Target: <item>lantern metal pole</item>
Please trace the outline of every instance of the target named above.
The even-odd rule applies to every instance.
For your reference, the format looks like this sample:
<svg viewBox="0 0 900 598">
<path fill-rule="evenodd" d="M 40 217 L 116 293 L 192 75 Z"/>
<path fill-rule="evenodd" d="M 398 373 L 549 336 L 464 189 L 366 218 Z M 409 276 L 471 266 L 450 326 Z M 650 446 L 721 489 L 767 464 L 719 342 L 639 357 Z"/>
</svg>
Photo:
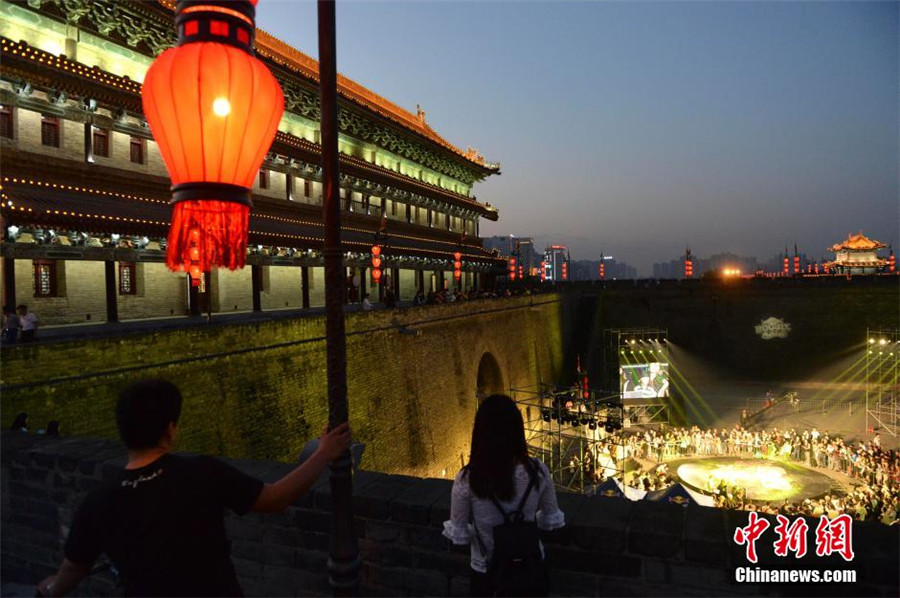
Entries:
<svg viewBox="0 0 900 598">
<path fill-rule="evenodd" d="M 339 197 L 338 174 L 337 75 L 336 63 L 335 0 L 317 0 L 319 48 L 320 116 L 323 167 L 323 206 L 325 228 L 323 254 L 325 263 L 326 349 L 329 416 L 329 429 L 348 421 L 348 410 L 346 372 L 346 343 L 344 321 L 342 258 L 340 231 L 341 209 Z M 330 485 L 332 500 L 332 533 L 328 563 L 329 581 L 336 596 L 354 595 L 357 591 L 360 565 L 358 544 L 353 525 L 351 456 L 348 450 L 331 463 Z"/>
</svg>

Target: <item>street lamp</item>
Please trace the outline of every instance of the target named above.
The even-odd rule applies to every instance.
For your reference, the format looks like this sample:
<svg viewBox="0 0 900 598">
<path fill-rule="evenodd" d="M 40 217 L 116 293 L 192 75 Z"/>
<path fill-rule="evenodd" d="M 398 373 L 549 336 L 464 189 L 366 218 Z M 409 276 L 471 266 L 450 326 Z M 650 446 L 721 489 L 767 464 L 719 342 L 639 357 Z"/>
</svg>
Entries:
<svg viewBox="0 0 900 598">
<path fill-rule="evenodd" d="M 326 352 L 329 414 L 329 430 L 349 421 L 346 373 L 346 342 L 344 322 L 342 258 L 340 221 L 341 217 L 339 196 L 336 45 L 334 0 L 318 0 L 319 74 L 320 88 L 324 233 L 323 254 L 325 264 Z M 336 595 L 353 595 L 357 590 L 360 565 L 358 543 L 353 525 L 351 456 L 348 448 L 340 457 L 331 463 L 330 485 L 332 500 L 332 537 L 327 565 L 330 583 Z"/>
</svg>

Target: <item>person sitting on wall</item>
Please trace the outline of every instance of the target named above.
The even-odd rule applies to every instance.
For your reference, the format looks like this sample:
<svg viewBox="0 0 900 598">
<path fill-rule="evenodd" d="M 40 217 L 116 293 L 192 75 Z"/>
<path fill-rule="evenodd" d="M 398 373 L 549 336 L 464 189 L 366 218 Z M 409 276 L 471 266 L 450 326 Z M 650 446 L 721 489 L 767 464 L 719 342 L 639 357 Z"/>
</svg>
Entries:
<svg viewBox="0 0 900 598">
<path fill-rule="evenodd" d="M 426 299 L 422 289 L 418 289 L 415 296 L 414 295 L 413 304 L 415 306 L 421 306 L 426 304 Z"/>
<path fill-rule="evenodd" d="M 316 452 L 279 481 L 268 485 L 213 457 L 172 455 L 178 435 L 182 396 L 176 385 L 164 380 L 145 380 L 132 384 L 121 392 L 115 411 L 119 433 L 128 451 L 128 461 L 123 471 L 90 492 L 76 513 L 64 549 L 64 559 L 58 571 L 37 584 L 39 596 L 64 596 L 91 571 L 92 563 L 105 551 L 120 572 L 127 596 L 243 596 L 230 556 L 230 550 L 224 524 L 224 506 L 241 515 L 247 512 L 281 512 L 308 490 L 330 462 L 342 454 L 349 446 L 351 435 L 347 422 L 322 435 Z"/>
</svg>

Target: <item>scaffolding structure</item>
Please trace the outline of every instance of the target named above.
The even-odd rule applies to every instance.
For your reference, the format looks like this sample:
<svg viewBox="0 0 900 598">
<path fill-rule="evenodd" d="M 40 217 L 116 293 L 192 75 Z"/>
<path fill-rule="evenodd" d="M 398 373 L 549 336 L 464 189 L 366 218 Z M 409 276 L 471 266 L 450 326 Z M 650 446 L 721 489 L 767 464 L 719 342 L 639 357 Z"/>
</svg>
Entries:
<svg viewBox="0 0 900 598">
<path fill-rule="evenodd" d="M 866 406 L 866 429 L 873 432 L 877 429 L 896 437 L 900 434 L 900 360 L 900 329 L 867 329 L 865 394 Z"/>
<path fill-rule="evenodd" d="M 603 388 L 618 388 L 621 396 L 620 381 L 620 368 L 624 365 L 631 365 L 656 361 L 668 364 L 668 332 L 667 328 L 645 327 L 604 329 Z M 623 402 L 623 421 L 626 428 L 635 425 L 660 425 L 669 423 L 668 406 L 665 402 L 658 400 L 640 400 L 630 399 Z"/>
<path fill-rule="evenodd" d="M 650 426 L 664 425 L 669 423 L 667 405 L 660 403 L 652 403 L 654 404 L 636 405 L 624 405 L 624 427 L 628 428 L 635 425 Z"/>
<path fill-rule="evenodd" d="M 624 467 L 626 455 L 620 434 L 615 433 L 623 426 L 623 411 L 618 393 L 611 393 L 578 385 L 568 386 L 542 384 L 537 386 L 511 389 L 511 395 L 522 412 L 530 455 L 541 459 L 548 467 L 556 488 L 582 493 L 591 493 L 597 484 L 610 477 L 624 482 Z"/>
</svg>

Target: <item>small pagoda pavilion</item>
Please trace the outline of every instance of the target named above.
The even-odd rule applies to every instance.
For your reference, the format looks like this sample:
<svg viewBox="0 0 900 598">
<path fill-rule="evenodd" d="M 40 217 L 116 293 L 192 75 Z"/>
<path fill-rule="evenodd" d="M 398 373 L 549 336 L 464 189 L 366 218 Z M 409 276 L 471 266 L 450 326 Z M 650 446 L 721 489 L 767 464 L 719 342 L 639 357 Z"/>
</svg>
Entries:
<svg viewBox="0 0 900 598">
<path fill-rule="evenodd" d="M 834 273 L 843 274 L 871 274 L 883 272 L 889 264 L 889 260 L 878 257 L 877 251 L 888 246 L 883 243 L 868 238 L 861 231 L 856 235 L 848 235 L 847 239 L 830 247 L 829 251 L 836 253 L 834 261 L 828 262 L 824 265 Z"/>
</svg>

